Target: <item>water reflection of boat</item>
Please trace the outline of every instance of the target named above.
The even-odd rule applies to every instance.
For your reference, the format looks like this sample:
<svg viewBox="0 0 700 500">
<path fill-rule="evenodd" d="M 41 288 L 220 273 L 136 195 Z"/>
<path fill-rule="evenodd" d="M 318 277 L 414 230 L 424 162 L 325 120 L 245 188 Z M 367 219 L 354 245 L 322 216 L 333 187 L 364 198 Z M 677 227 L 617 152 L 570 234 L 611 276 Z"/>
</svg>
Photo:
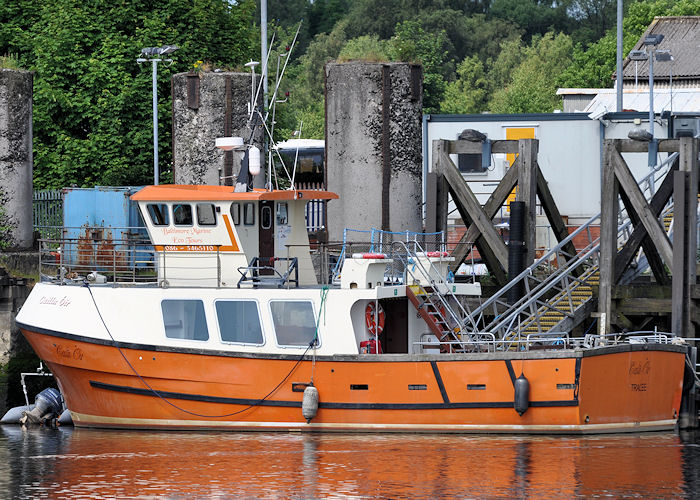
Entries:
<svg viewBox="0 0 700 500">
<path fill-rule="evenodd" d="M 521 344 L 489 334 L 464 334 L 461 326 L 470 319 L 462 298 L 479 293 L 478 284 L 447 283 L 448 256 L 438 248 L 428 249 L 417 242 L 396 242 L 383 253 L 345 251 L 336 281 L 328 273 L 326 246 L 310 246 L 304 216 L 305 201 L 335 199 L 333 192 L 302 190 L 237 192 L 230 186 L 148 186 L 131 197 L 138 203 L 152 241 L 157 263 L 150 276 L 126 263 L 153 261 L 139 258 L 134 247 L 113 246 L 113 255 L 95 255 L 103 274 L 91 273 L 85 282 L 67 280 L 63 267 L 70 267 L 71 243 L 63 240 L 57 280 L 36 284 L 16 320 L 26 337 L 57 378 L 76 426 L 135 428 L 183 428 L 473 432 L 549 432 L 584 433 L 670 429 L 676 424 L 680 405 L 685 349 L 660 336 L 607 342 L 569 337 L 526 339 Z M 307 413 L 301 411 L 304 396 L 309 393 Z M 314 407 L 313 386 L 321 399 Z M 152 282 L 133 283 L 147 275 Z"/>
<path fill-rule="evenodd" d="M 684 495 L 682 443 L 675 434 L 619 435 L 600 437 L 457 436 L 397 435 L 366 436 L 355 434 L 267 434 L 151 433 L 89 431 L 75 429 L 62 440 L 60 453 L 41 459 L 52 468 L 31 479 L 47 495 L 114 497 L 151 496 L 228 498 L 237 497 L 298 498 L 344 497 L 421 498 L 562 498 L 607 496 L 616 498 L 628 496 L 666 498 Z"/>
</svg>

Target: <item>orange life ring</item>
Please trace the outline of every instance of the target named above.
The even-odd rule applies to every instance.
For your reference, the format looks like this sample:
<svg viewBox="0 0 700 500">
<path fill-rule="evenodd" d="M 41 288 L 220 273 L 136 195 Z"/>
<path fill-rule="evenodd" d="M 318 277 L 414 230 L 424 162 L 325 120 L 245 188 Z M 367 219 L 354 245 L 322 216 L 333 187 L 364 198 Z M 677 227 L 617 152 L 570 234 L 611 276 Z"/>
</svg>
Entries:
<svg viewBox="0 0 700 500">
<path fill-rule="evenodd" d="M 371 301 L 366 305 L 365 316 L 365 320 L 367 328 L 371 335 L 375 336 L 375 337 L 382 333 L 385 322 L 385 313 L 381 305 L 382 304 L 377 304 L 376 315 L 376 324 L 375 321 L 375 301 Z"/>
</svg>

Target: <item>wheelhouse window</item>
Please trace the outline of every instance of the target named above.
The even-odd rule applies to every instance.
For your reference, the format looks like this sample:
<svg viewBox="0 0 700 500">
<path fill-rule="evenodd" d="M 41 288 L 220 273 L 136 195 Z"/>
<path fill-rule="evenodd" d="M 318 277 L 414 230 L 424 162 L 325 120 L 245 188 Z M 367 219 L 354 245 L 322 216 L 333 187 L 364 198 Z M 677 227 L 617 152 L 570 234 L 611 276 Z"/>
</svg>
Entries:
<svg viewBox="0 0 700 500">
<path fill-rule="evenodd" d="M 162 300 L 161 305 L 166 336 L 168 338 L 192 340 L 205 341 L 209 339 L 208 329 L 202 300 Z"/>
<path fill-rule="evenodd" d="M 151 220 L 154 226 L 165 226 L 169 225 L 168 208 L 166 204 L 147 204 L 147 210 Z"/>
<path fill-rule="evenodd" d="M 279 202 L 277 205 L 277 225 L 288 225 L 288 204 L 285 202 Z"/>
<path fill-rule="evenodd" d="M 264 229 L 270 229 L 272 226 L 272 207 L 268 206 L 263 206 L 261 212 L 261 227 Z"/>
<path fill-rule="evenodd" d="M 175 225 L 188 226 L 193 226 L 192 207 L 188 204 L 174 204 L 173 207 L 173 219 Z"/>
<path fill-rule="evenodd" d="M 278 345 L 283 346 L 304 347 L 309 345 L 316 335 L 316 324 L 313 309 L 313 304 L 309 301 L 271 301 L 270 307 Z"/>
<path fill-rule="evenodd" d="M 241 211 L 240 208 L 240 204 L 236 202 L 231 203 L 230 211 L 234 226 L 235 225 L 240 225 L 240 215 Z"/>
<path fill-rule="evenodd" d="M 220 300 L 215 302 L 218 323 L 222 341 L 227 342 L 253 344 L 260 345 L 264 343 L 257 302 L 249 300 Z"/>
<path fill-rule="evenodd" d="M 201 203 L 197 205 L 197 217 L 198 225 L 203 226 L 217 226 L 215 208 L 214 204 Z"/>
<path fill-rule="evenodd" d="M 244 203 L 244 225 L 251 226 L 255 224 L 255 204 L 251 202 Z"/>
</svg>

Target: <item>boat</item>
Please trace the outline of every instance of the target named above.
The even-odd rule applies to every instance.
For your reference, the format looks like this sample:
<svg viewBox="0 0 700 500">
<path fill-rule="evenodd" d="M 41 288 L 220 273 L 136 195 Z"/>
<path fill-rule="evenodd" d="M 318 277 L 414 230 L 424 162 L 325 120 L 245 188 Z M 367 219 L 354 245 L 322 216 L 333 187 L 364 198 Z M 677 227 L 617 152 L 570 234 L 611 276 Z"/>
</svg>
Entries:
<svg viewBox="0 0 700 500">
<path fill-rule="evenodd" d="M 577 339 L 568 333 L 513 339 L 497 338 L 492 332 L 467 333 L 462 324 L 469 319 L 469 301 L 480 297 L 480 283 L 453 283 L 447 271 L 451 258 L 438 241 L 432 248 L 421 238 L 397 238 L 382 246 L 368 240 L 354 246 L 347 242 L 340 248 L 309 240 L 304 213 L 308 201 L 331 201 L 338 196 L 329 191 L 284 189 L 237 189 L 231 186 L 147 186 L 131 196 L 144 219 L 150 240 L 147 244 L 56 240 L 41 263 L 45 280 L 36 284 L 16 319 L 21 331 L 56 379 L 75 426 L 128 429 L 221 429 L 240 431 L 289 431 L 575 433 L 633 432 L 672 429 L 678 423 L 687 346 L 670 335 L 587 336 Z"/>
</svg>

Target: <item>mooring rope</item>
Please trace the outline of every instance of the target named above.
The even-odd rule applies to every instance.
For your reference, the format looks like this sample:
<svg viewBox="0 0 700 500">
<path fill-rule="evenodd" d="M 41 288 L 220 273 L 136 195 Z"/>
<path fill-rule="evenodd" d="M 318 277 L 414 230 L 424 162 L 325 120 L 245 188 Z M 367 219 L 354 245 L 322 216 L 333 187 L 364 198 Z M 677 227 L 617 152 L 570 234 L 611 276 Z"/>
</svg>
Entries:
<svg viewBox="0 0 700 500">
<path fill-rule="evenodd" d="M 207 415 L 187 410 L 173 403 L 164 397 L 147 382 L 130 362 L 121 349 L 109 330 L 93 295 L 89 285 L 85 280 L 84 285 L 87 288 L 96 310 L 101 321 L 113 343 L 126 363 L 138 378 L 150 391 L 164 402 L 176 409 L 184 413 L 194 416 L 206 418 L 220 418 L 233 416 L 244 412 L 250 409 L 258 406 L 278 390 L 281 385 L 288 379 L 302 361 L 309 350 L 316 344 L 317 336 L 317 331 L 315 337 L 309 344 L 307 348 L 284 378 L 266 395 L 257 401 L 240 410 L 231 413 L 216 415 Z"/>
</svg>

